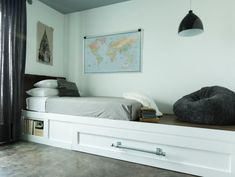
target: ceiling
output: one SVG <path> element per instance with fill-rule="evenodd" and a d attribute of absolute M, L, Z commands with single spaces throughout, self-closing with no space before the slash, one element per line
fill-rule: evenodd
<path fill-rule="evenodd" d="M 108 5 L 123 2 L 128 1 L 130 0 L 39 0 L 54 9 L 64 14 L 71 13 L 73 12 L 85 10 L 94 8 Z"/>

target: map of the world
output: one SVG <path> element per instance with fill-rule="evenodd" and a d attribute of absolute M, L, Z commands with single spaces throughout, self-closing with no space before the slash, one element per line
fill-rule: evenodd
<path fill-rule="evenodd" d="M 96 73 L 119 72 L 139 72 L 141 69 L 141 34 L 140 30 L 135 32 L 132 32 L 101 36 L 95 37 L 85 38 L 84 47 L 84 73 Z"/>

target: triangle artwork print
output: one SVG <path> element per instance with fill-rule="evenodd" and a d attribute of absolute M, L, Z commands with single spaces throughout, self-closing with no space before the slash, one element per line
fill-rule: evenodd
<path fill-rule="evenodd" d="M 52 59 L 53 55 L 52 54 L 53 34 L 53 28 L 47 26 L 39 22 L 38 21 L 37 36 L 37 51 L 38 49 L 37 56 L 37 61 L 41 63 L 52 65 Z"/>
<path fill-rule="evenodd" d="M 38 60 L 44 62 L 49 63 L 51 59 L 51 53 L 48 39 L 47 34 L 45 29 L 40 45 L 39 52 Z"/>

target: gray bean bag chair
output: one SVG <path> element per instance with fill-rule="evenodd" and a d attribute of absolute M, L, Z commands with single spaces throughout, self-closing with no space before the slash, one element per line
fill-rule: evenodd
<path fill-rule="evenodd" d="M 235 93 L 232 91 L 226 88 L 218 86 L 214 86 L 210 87 L 205 87 L 195 92 L 185 96 L 177 101 L 173 106 L 173 110 L 178 119 L 179 120 L 194 123 L 204 124 L 217 125 L 230 125 L 235 124 Z"/>

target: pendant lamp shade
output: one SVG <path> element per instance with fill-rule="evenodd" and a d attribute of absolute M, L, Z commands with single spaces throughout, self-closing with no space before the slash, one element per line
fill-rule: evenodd
<path fill-rule="evenodd" d="M 184 37 L 190 36 L 194 36 L 199 34 L 203 32 L 203 26 L 202 22 L 198 16 L 194 14 L 192 10 L 189 11 L 189 12 L 184 18 L 181 22 L 179 27 L 178 32 L 179 36 L 186 36 Z"/>

